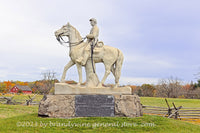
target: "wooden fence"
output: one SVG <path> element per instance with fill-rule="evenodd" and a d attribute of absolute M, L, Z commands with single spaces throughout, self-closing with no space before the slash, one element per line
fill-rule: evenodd
<path fill-rule="evenodd" d="M 196 119 L 200 119 L 200 108 L 195 108 L 181 107 L 180 109 L 170 108 L 171 109 L 164 107 L 148 106 L 143 105 L 143 113 L 153 115 L 157 115 L 170 118 L 177 118 L 175 119 L 179 118 L 182 119 L 180 118 Z"/>
<path fill-rule="evenodd" d="M 196 108 L 182 107 L 183 106 L 175 107 L 177 106 L 173 103 L 172 102 L 173 107 L 170 107 L 168 103 L 167 99 L 165 99 L 166 103 L 168 107 L 169 108 L 164 107 L 150 106 L 143 106 L 143 113 L 148 114 L 157 115 L 165 117 L 179 119 L 177 118 L 183 119 L 181 118 L 186 119 L 200 119 L 200 108 Z"/>
<path fill-rule="evenodd" d="M 21 105 L 19 104 L 28 105 L 39 105 L 39 102 L 33 101 L 34 100 L 36 95 L 35 95 L 32 97 L 29 96 L 25 99 L 20 99 L 19 101 L 19 98 L 16 102 L 16 100 L 13 100 L 13 96 L 11 97 L 3 97 L 5 96 L 0 97 L 0 104 L 4 104 L 15 105 Z"/>

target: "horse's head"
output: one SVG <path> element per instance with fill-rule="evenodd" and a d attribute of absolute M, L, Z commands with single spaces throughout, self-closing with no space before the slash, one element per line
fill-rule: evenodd
<path fill-rule="evenodd" d="M 73 41 L 72 42 L 80 41 L 81 39 L 80 33 L 71 25 L 68 23 L 67 24 L 62 26 L 59 30 L 55 31 L 55 35 L 57 40 L 62 44 L 61 38 L 63 41 L 62 36 L 67 36 L 69 38 L 69 42 Z"/>
<path fill-rule="evenodd" d="M 59 30 L 55 31 L 55 35 L 57 40 L 61 43 L 60 37 L 61 38 L 63 37 L 61 36 L 65 36 L 69 37 L 70 33 L 70 27 L 71 27 L 69 23 L 67 24 L 62 26 Z"/>

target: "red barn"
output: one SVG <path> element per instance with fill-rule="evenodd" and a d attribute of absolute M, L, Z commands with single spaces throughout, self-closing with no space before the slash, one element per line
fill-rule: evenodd
<path fill-rule="evenodd" d="M 10 91 L 12 93 L 16 93 L 20 90 L 23 90 L 21 91 L 25 94 L 32 94 L 32 90 L 27 86 L 25 86 L 17 85 L 13 87 Z"/>

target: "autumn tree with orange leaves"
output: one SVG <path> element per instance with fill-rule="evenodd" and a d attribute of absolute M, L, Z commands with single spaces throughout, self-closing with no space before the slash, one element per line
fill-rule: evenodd
<path fill-rule="evenodd" d="M 8 93 L 9 92 L 11 88 L 15 86 L 15 83 L 14 83 L 10 81 L 4 81 L 3 84 L 5 85 L 5 89 L 4 89 L 3 93 Z"/>

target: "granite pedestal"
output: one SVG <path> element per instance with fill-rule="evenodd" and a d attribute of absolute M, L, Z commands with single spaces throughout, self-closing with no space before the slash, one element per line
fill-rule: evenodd
<path fill-rule="evenodd" d="M 60 84 L 56 84 L 55 89 L 55 95 L 48 95 L 44 96 L 42 100 L 40 101 L 38 115 L 41 116 L 45 117 L 62 118 L 85 117 L 114 117 L 118 116 L 127 117 L 138 117 L 142 115 L 142 106 L 140 102 L 139 96 L 131 94 L 131 90 L 130 87 L 114 88 L 103 87 L 98 89 L 99 88 L 90 88 L 78 87 L 74 86 L 74 88 L 68 88 L 72 85 Z M 65 88 L 64 94 L 60 94 L 62 89 L 63 91 Z M 88 91 L 88 94 L 86 89 L 90 90 L 94 90 L 92 91 Z"/>

